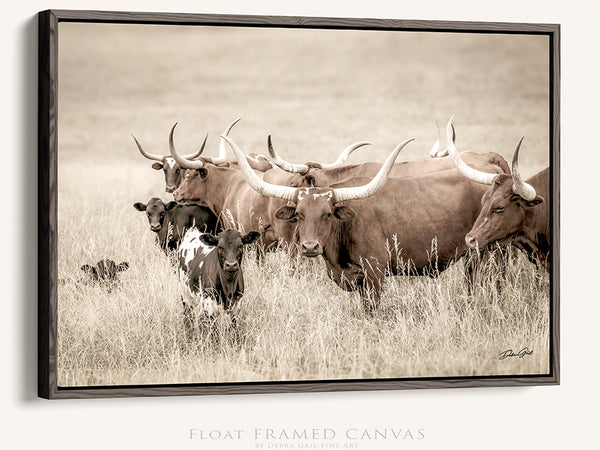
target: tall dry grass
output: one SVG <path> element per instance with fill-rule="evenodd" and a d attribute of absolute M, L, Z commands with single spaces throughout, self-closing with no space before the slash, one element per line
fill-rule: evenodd
<path fill-rule="evenodd" d="M 167 130 L 178 120 L 177 145 L 181 152 L 193 151 L 210 130 L 208 154 L 216 154 L 217 136 L 236 117 L 244 118 L 231 133 L 243 150 L 264 153 L 266 135 L 270 132 L 281 155 L 296 162 L 334 160 L 340 150 L 356 140 L 372 140 L 376 145 L 357 151 L 349 162 L 381 160 L 404 138 L 418 138 L 400 157 L 403 161 L 426 155 L 436 137 L 434 123 L 457 113 L 458 147 L 498 151 L 508 160 L 521 134 L 527 136 L 521 152 L 522 175 L 529 176 L 548 165 L 548 119 L 547 41 L 537 36 L 456 35 L 448 34 L 267 30 L 77 24 L 59 24 L 59 94 L 58 381 L 60 386 L 130 384 L 546 373 L 549 367 L 549 280 L 520 255 L 511 263 L 500 294 L 496 293 L 497 270 L 490 265 L 472 297 L 468 296 L 462 261 L 435 278 L 387 277 L 379 309 L 371 316 L 365 314 L 357 294 L 343 291 L 327 278 L 322 260 L 303 260 L 294 276 L 284 253 L 270 253 L 259 266 L 251 249 L 244 261 L 246 291 L 236 332 L 222 326 L 218 345 L 200 335 L 193 343 L 185 338 L 176 272 L 155 244 L 145 217 L 131 206 L 155 196 L 169 200 L 161 176 L 137 152 L 129 133 L 134 132 L 148 152 L 167 153 Z M 87 283 L 79 266 L 104 258 L 131 263 L 114 289 Z M 527 347 L 535 351 L 529 357 L 498 360 L 499 351 Z"/>
<path fill-rule="evenodd" d="M 131 209 L 130 217 L 117 224 L 109 215 L 68 235 L 72 246 L 61 246 L 59 300 L 59 385 L 87 385 L 366 378 L 544 373 L 548 370 L 549 280 L 521 255 L 510 265 L 505 278 L 490 261 L 483 270 L 473 296 L 468 295 L 462 260 L 436 278 L 399 276 L 386 279 L 380 306 L 372 316 L 365 314 L 358 294 L 344 292 L 327 277 L 322 260 L 303 260 L 294 274 L 286 253 L 269 253 L 260 265 L 255 258 L 255 249 L 250 249 L 243 263 L 246 289 L 237 328 L 233 331 L 221 322 L 218 342 L 204 334 L 191 341 L 186 338 L 177 275 L 167 256 L 157 248 L 144 216 Z M 121 274 L 119 284 L 110 290 L 103 286 L 89 283 L 79 266 L 82 261 L 93 261 L 106 256 L 128 261 L 131 268 Z M 498 360 L 499 353 L 510 348 L 517 352 L 524 346 L 534 350 L 533 355 L 518 359 Z M 98 230 L 98 238 L 90 238 L 90 230 Z M 499 294 L 496 288 L 498 279 L 503 287 Z"/>

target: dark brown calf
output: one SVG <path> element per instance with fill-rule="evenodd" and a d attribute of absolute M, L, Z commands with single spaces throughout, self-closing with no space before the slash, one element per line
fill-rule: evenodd
<path fill-rule="evenodd" d="M 127 270 L 129 266 L 129 262 L 123 262 L 117 265 L 112 259 L 102 259 L 94 266 L 86 264 L 81 266 L 81 270 L 88 274 L 91 280 L 98 283 L 112 283 L 116 282 L 118 273 Z"/>
<path fill-rule="evenodd" d="M 179 204 L 173 201 L 165 203 L 159 198 L 151 198 L 147 204 L 138 202 L 133 205 L 136 210 L 146 212 L 151 231 L 156 233 L 157 242 L 160 248 L 166 252 L 176 250 L 187 229 L 194 227 L 198 228 L 202 232 L 208 232 L 212 233 L 220 231 L 217 217 L 212 212 L 210 209 L 194 204 Z"/>

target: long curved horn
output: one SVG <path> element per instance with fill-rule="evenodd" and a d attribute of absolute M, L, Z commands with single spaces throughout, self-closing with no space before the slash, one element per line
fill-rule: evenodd
<path fill-rule="evenodd" d="M 326 164 L 321 164 L 321 169 L 331 169 L 341 167 L 345 162 L 352 152 L 361 147 L 366 145 L 370 145 L 373 143 L 366 141 L 361 141 L 350 145 L 342 151 L 336 161 L 332 163 Z"/>
<path fill-rule="evenodd" d="M 379 171 L 373 179 L 367 184 L 363 186 L 333 189 L 335 202 L 339 202 L 347 200 L 361 199 L 373 196 L 384 186 L 397 157 L 402 149 L 409 143 L 415 139 L 410 138 L 399 144 L 388 157 Z"/>
<path fill-rule="evenodd" d="M 440 129 L 438 124 L 436 120 L 435 124 L 437 129 L 437 135 L 438 135 L 437 139 L 434 143 L 428 155 L 432 158 L 434 158 L 438 156 L 438 152 L 440 147 L 440 142 L 441 138 Z"/>
<path fill-rule="evenodd" d="M 537 195 L 535 190 L 532 186 L 527 183 L 523 181 L 519 173 L 518 166 L 518 157 L 520 148 L 524 137 L 522 137 L 519 142 L 517 146 L 513 156 L 512 165 L 513 191 L 524 199 L 528 201 L 532 201 Z"/>
<path fill-rule="evenodd" d="M 295 173 L 305 174 L 309 169 L 308 165 L 302 164 L 296 164 L 290 163 L 286 161 L 277 154 L 273 148 L 271 138 L 271 134 L 268 137 L 268 150 L 271 157 L 272 162 L 283 170 L 288 172 Z"/>
<path fill-rule="evenodd" d="M 178 125 L 175 123 L 172 128 L 169 135 L 169 146 L 171 155 L 180 166 L 187 169 L 201 169 L 204 165 L 203 161 L 199 160 L 191 161 L 183 157 L 182 155 L 178 154 L 175 148 L 173 140 L 173 136 L 175 128 Z M 206 143 L 206 137 L 205 140 Z"/>
<path fill-rule="evenodd" d="M 227 157 L 226 146 L 222 139 L 220 140 L 219 151 L 219 156 L 215 158 L 211 158 L 210 161 L 214 164 L 221 164 L 227 162 Z M 223 134 L 224 136 L 228 136 L 229 133 L 235 124 L 241 120 L 241 118 L 238 118 L 229 125 L 225 130 Z"/>
<path fill-rule="evenodd" d="M 132 136 L 141 154 L 146 158 L 151 160 L 162 161 L 163 157 L 159 155 L 151 154 L 144 151 L 141 145 L 133 134 L 132 135 Z"/>
<path fill-rule="evenodd" d="M 242 174 L 250 186 L 259 193 L 264 196 L 283 199 L 288 201 L 295 202 L 297 195 L 297 189 L 292 187 L 276 185 L 266 182 L 259 177 L 251 168 L 243 153 L 235 143 L 233 140 L 226 136 L 222 135 L 221 137 L 231 148 L 237 160 Z"/>
<path fill-rule="evenodd" d="M 454 139 L 455 139 L 454 132 L 454 128 L 452 122 L 454 114 L 450 119 L 447 125 L 447 130 L 448 149 L 455 165 L 460 173 L 467 178 L 473 181 L 483 184 L 491 185 L 497 174 L 492 174 L 476 170 L 467 165 L 461 158 L 455 146 Z"/>

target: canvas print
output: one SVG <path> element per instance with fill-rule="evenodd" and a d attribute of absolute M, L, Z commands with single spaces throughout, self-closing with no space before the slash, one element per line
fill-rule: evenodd
<path fill-rule="evenodd" d="M 58 38 L 58 219 L 57 386 L 78 387 L 333 380 L 375 380 L 548 374 L 550 370 L 552 233 L 550 37 L 539 34 L 175 25 L 60 22 Z"/>

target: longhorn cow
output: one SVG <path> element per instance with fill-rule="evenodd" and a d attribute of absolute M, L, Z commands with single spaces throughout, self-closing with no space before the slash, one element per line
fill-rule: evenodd
<path fill-rule="evenodd" d="M 146 152 L 133 134 L 132 136 L 141 154 L 146 158 L 155 161 L 152 165 L 152 168 L 156 170 L 163 170 L 165 178 L 165 191 L 169 193 L 174 192 L 181 182 L 183 175 L 183 170 L 177 162 L 170 156 L 163 156 Z M 208 135 L 207 134 L 199 150 L 193 153 L 186 155 L 186 158 L 193 159 L 197 158 L 203 153 L 206 143 Z"/>
<path fill-rule="evenodd" d="M 465 238 L 466 244 L 472 248 L 484 247 L 491 243 L 510 243 L 524 252 L 532 262 L 541 265 L 549 271 L 551 245 L 549 205 L 548 201 L 550 190 L 549 179 L 550 171 L 548 167 L 523 182 L 518 167 L 518 157 L 523 138 L 520 139 L 513 156 L 511 174 L 498 174 L 475 170 L 464 163 L 452 141 L 449 146 L 449 151 L 460 173 L 468 179 L 489 187 L 483 196 L 481 210 L 475 222 Z"/>
<path fill-rule="evenodd" d="M 224 227 L 228 227 L 248 230 L 252 229 L 260 231 L 264 248 L 272 247 L 279 241 L 280 235 L 274 227 L 273 212 L 281 206 L 285 205 L 285 201 L 265 197 L 259 194 L 247 184 L 244 177 L 239 170 L 234 170 L 228 167 L 218 166 L 204 160 L 191 161 L 181 156 L 177 151 L 173 142 L 174 126 L 171 131 L 169 139 L 170 150 L 173 157 L 182 167 L 188 169 L 180 186 L 174 193 L 175 200 L 193 202 L 210 208 L 219 218 Z M 365 143 L 360 142 L 350 146 L 343 151 L 341 156 L 335 164 L 343 164 L 346 156 Z M 278 172 L 288 178 L 292 176 L 275 168 L 264 173 L 258 171 L 256 176 L 265 177 L 273 172 Z M 299 182 L 303 184 L 304 180 L 299 178 Z M 244 158 L 245 164 L 249 161 Z"/>
<path fill-rule="evenodd" d="M 269 171 L 263 176 L 263 180 L 273 184 L 297 187 L 326 187 L 346 179 L 360 177 L 374 177 L 383 165 L 379 162 L 366 162 L 361 164 L 347 165 L 342 165 L 353 150 L 361 146 L 371 144 L 367 142 L 357 143 L 355 148 L 351 147 L 345 149 L 334 164 L 321 164 L 315 163 L 297 164 L 286 161 L 274 150 L 272 143 L 271 136 L 268 136 L 268 150 L 273 163 L 289 174 L 278 171 Z M 454 164 L 451 157 L 423 157 L 413 161 L 403 162 L 396 162 L 391 168 L 390 177 L 403 177 L 421 175 L 454 168 Z M 509 173 L 509 168 L 503 157 L 496 153 L 480 153 L 470 151 L 460 153 L 469 164 L 480 165 L 493 165 L 501 168 L 503 173 Z M 284 242 L 295 244 L 296 240 L 295 236 L 296 228 L 295 224 L 287 221 L 275 221 L 274 226 L 277 234 L 282 237 Z M 274 214 L 279 207 L 283 206 L 285 202 L 278 200 L 271 203 L 269 207 L 270 214 Z M 291 250 L 295 253 L 294 244 Z"/>
<path fill-rule="evenodd" d="M 399 153 L 411 140 L 404 141 L 393 151 L 373 178 L 359 177 L 346 180 L 324 187 L 299 188 L 268 183 L 255 174 L 245 162 L 242 152 L 230 137 L 222 136 L 232 149 L 240 165 L 241 172 L 250 186 L 264 196 L 281 199 L 291 203 L 278 209 L 275 213 L 277 220 L 297 222 L 302 255 L 309 257 L 323 256 L 330 277 L 343 289 L 359 291 L 366 309 L 371 310 L 379 301 L 382 280 L 387 274 L 436 275 L 462 256 L 467 249 L 464 237 L 475 221 L 481 207 L 480 202 L 484 189 L 481 185 L 466 179 L 455 169 L 408 177 L 388 177 Z M 503 173 L 503 166 L 486 164 L 478 167 L 490 172 Z"/>
<path fill-rule="evenodd" d="M 148 159 L 156 161 L 152 164 L 152 168 L 156 170 L 163 170 L 165 177 L 166 192 L 170 193 L 174 192 L 181 183 L 184 170 L 176 160 L 170 155 L 163 156 L 146 152 L 133 134 L 132 136 L 141 154 Z M 264 171 L 271 169 L 272 167 L 268 160 L 264 156 L 251 153 L 247 158 L 249 163 L 255 170 Z M 201 158 L 205 161 L 210 162 L 216 165 L 227 164 L 237 167 L 237 162 L 232 162 L 227 160 L 226 150 L 225 145 L 221 142 L 219 148 L 219 156 L 214 158 Z M 193 153 L 181 156 L 187 159 L 192 160 L 200 157 L 204 150 L 208 136 L 207 134 L 199 150 Z M 224 132 L 227 136 L 233 127 L 240 119 L 237 119 L 228 126 Z"/>
<path fill-rule="evenodd" d="M 274 164 L 286 172 L 298 175 L 294 177 L 287 177 L 279 172 L 270 171 L 264 180 L 274 184 L 291 183 L 286 185 L 299 187 L 304 185 L 320 187 L 328 186 L 333 183 L 352 177 L 372 177 L 381 169 L 382 163 L 378 162 L 368 162 L 350 165 L 342 165 L 350 154 L 349 149 L 344 150 L 336 162 L 342 161 L 338 164 L 322 164 L 311 162 L 300 164 L 287 162 L 273 148 L 271 136 L 268 136 L 268 151 Z M 391 169 L 390 176 L 395 177 L 420 175 L 454 168 L 454 163 L 450 157 L 442 156 L 424 157 L 412 161 L 396 162 Z M 509 171 L 508 165 L 502 156 L 494 152 L 482 153 L 467 151 L 461 153 L 462 158 L 469 164 L 479 165 L 490 164 L 502 167 L 505 172 Z M 360 142 L 358 146 L 367 145 L 371 142 Z M 305 182 L 297 181 L 299 177 L 305 177 Z"/>

